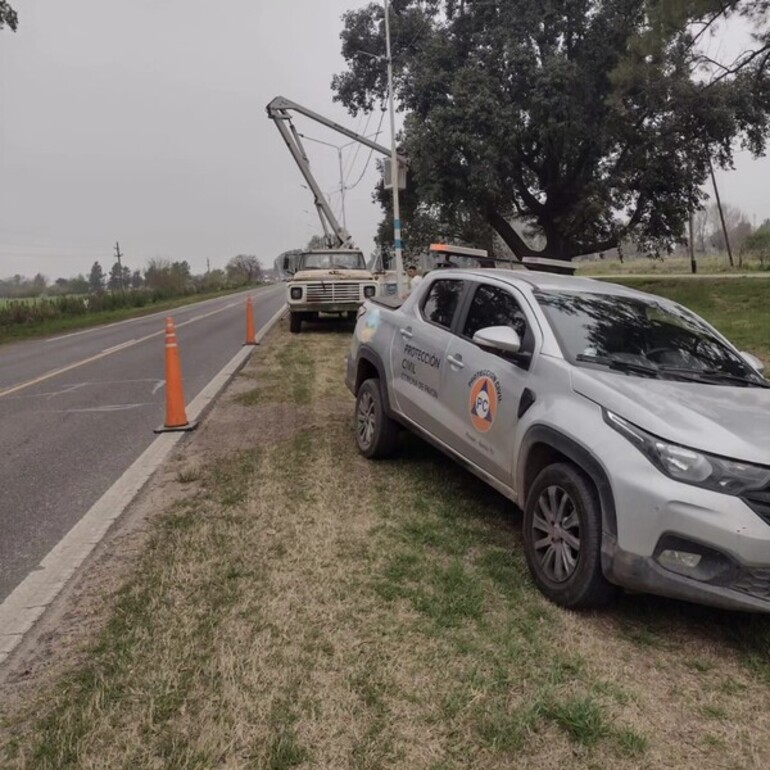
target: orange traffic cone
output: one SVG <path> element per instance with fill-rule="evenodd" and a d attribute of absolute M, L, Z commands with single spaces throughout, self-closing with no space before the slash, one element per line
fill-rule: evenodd
<path fill-rule="evenodd" d="M 181 362 L 173 318 L 169 316 L 166 320 L 165 347 L 166 390 L 166 417 L 165 424 L 155 430 L 156 433 L 174 431 L 190 431 L 196 427 L 196 423 L 190 423 L 187 418 L 185 408 Z"/>
<path fill-rule="evenodd" d="M 256 335 L 254 313 L 252 297 L 248 296 L 246 303 L 246 338 L 245 345 L 257 345 L 259 344 L 256 339 Z"/>

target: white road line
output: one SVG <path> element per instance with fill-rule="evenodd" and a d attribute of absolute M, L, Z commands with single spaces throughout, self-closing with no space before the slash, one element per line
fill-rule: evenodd
<path fill-rule="evenodd" d="M 87 408 L 75 408 L 60 410 L 50 410 L 54 413 L 91 413 L 124 411 L 137 408 L 144 406 L 151 405 L 153 402 L 147 402 L 143 403 L 140 403 L 105 405 Z"/>
<path fill-rule="evenodd" d="M 106 349 L 101 352 L 106 353 L 112 353 L 122 349 L 122 348 L 129 347 L 136 342 L 136 338 L 132 339 L 124 342 Z"/>
<path fill-rule="evenodd" d="M 85 365 L 96 361 L 120 351 L 165 334 L 165 329 L 108 349 L 76 362 L 45 373 L 31 380 L 0 390 L 0 398 L 4 397 Z M 236 302 L 208 312 L 192 319 L 176 324 L 174 328 L 179 329 L 190 324 L 204 319 L 241 305 L 241 302 Z"/>
<path fill-rule="evenodd" d="M 179 313 L 186 310 L 200 307 L 222 299 L 219 297 L 215 297 L 198 303 L 193 303 L 146 315 L 139 316 L 103 325 L 96 326 L 70 333 L 55 336 L 44 340 L 48 343 L 54 342 L 85 334 L 92 333 L 117 326 L 160 317 L 167 316 L 173 313 Z M 241 296 L 250 292 L 257 294 L 264 293 L 274 286 L 268 286 L 255 289 L 248 290 L 232 296 Z"/>
<path fill-rule="evenodd" d="M 164 433 L 159 435 L 131 466 L 84 515 L 46 556 L 37 568 L 22 581 L 0 605 L 0 665 L 14 651 L 28 632 L 105 535 L 114 521 L 122 514 L 179 441 L 186 433 Z M 187 409 L 191 422 L 198 420 L 208 409 L 216 397 L 244 364 L 255 348 L 251 346 L 244 346 L 191 402 Z M 267 323 L 257 335 L 258 342 L 270 331 L 287 309 L 285 304 Z"/>

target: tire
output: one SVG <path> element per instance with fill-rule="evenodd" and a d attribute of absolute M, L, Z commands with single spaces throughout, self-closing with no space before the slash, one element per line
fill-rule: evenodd
<path fill-rule="evenodd" d="M 398 424 L 385 414 L 379 379 L 373 378 L 363 382 L 357 392 L 355 412 L 355 423 L 356 441 L 359 452 L 365 457 L 372 459 L 381 459 L 392 455 L 395 451 L 398 439 Z"/>
<path fill-rule="evenodd" d="M 543 469 L 533 483 L 527 495 L 523 519 L 523 538 L 525 554 L 529 569 L 538 588 L 548 599 L 561 606 L 574 609 L 600 606 L 609 603 L 617 589 L 604 578 L 601 565 L 602 514 L 596 490 L 587 478 L 574 466 L 558 462 Z"/>
<path fill-rule="evenodd" d="M 303 319 L 301 313 L 290 313 L 290 333 L 297 334 L 301 332 L 302 321 Z"/>

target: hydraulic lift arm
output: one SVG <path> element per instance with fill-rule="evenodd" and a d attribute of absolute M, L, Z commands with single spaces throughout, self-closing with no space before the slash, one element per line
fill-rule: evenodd
<path fill-rule="evenodd" d="M 304 116 L 376 151 L 387 157 L 390 157 L 390 149 L 352 131 L 302 106 L 279 95 L 266 106 L 268 116 L 275 124 L 314 197 L 314 201 L 329 247 L 334 248 L 344 247 L 353 248 L 352 238 L 345 228 L 340 225 L 310 169 L 310 164 L 299 134 L 291 120 L 292 111 Z M 398 156 L 398 163 L 407 165 L 405 156 Z"/>

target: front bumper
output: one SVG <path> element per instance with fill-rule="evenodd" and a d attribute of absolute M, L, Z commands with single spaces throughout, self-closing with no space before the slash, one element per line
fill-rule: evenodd
<path fill-rule="evenodd" d="M 617 532 L 605 533 L 603 549 L 603 570 L 609 581 L 626 588 L 728 609 L 770 613 L 770 524 L 740 498 L 676 481 L 664 475 L 622 436 L 608 428 L 596 432 L 595 439 L 601 443 L 601 451 L 594 450 L 603 457 L 614 498 L 617 518 Z M 699 567 L 691 569 L 673 565 L 663 557 L 666 551 L 704 554 Z"/>
<path fill-rule="evenodd" d="M 361 305 L 363 301 L 343 302 L 310 302 L 294 301 L 288 300 L 289 312 L 308 312 L 337 313 L 356 312 Z"/>
<path fill-rule="evenodd" d="M 770 614 L 770 568 L 750 568 L 733 561 L 723 574 L 711 581 L 703 581 L 675 573 L 663 568 L 654 557 L 644 557 L 612 547 L 603 552 L 604 575 L 611 582 L 630 590 L 678 599 L 723 609 L 766 613 Z"/>

